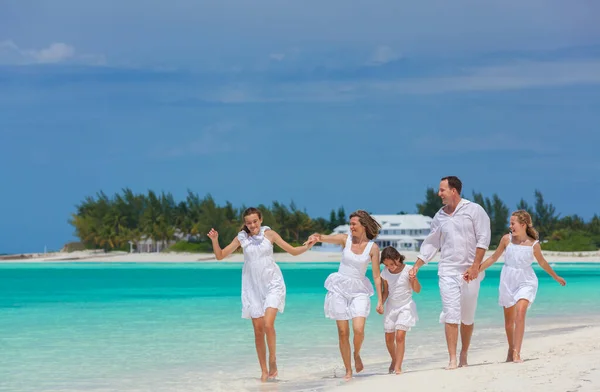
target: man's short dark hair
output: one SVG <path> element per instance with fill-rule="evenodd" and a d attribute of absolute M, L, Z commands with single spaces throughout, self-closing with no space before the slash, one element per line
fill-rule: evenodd
<path fill-rule="evenodd" d="M 440 180 L 442 181 L 446 180 L 447 181 L 450 188 L 456 189 L 457 193 L 461 196 L 462 188 L 462 183 L 460 179 L 458 177 L 454 176 L 446 176 L 448 177 L 444 177 Z"/>

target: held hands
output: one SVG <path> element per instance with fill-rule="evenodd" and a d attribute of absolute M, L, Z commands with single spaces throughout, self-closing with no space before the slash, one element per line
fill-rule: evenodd
<path fill-rule="evenodd" d="M 376 308 L 377 313 L 382 314 L 384 313 L 384 309 L 383 304 L 379 303 L 378 304 Z"/>
<path fill-rule="evenodd" d="M 413 266 L 409 271 L 409 280 L 413 280 L 416 279 L 417 274 L 419 269 L 417 267 Z"/>
<path fill-rule="evenodd" d="M 558 276 L 554 279 L 562 286 L 565 286 L 566 285 L 566 281 L 562 277 Z"/>
<path fill-rule="evenodd" d="M 310 236 L 309 237 L 306 242 L 303 243 L 303 245 L 305 245 L 309 246 L 309 248 L 313 246 L 315 243 L 320 241 L 321 240 L 321 236 L 319 233 L 315 233 Z"/>
<path fill-rule="evenodd" d="M 476 267 L 472 266 L 464 273 L 463 278 L 465 281 L 469 282 L 473 280 L 477 279 L 478 276 L 480 271 L 479 270 L 479 266 Z"/>
<path fill-rule="evenodd" d="M 218 240 L 218 232 L 212 228 L 211 229 L 207 235 L 212 241 Z"/>

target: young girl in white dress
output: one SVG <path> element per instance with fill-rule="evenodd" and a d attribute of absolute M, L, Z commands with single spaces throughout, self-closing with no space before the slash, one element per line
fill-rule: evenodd
<path fill-rule="evenodd" d="M 207 236 L 212 240 L 213 249 L 217 260 L 221 260 L 229 255 L 241 246 L 243 250 L 244 260 L 242 275 L 242 317 L 252 320 L 255 336 L 255 344 L 262 373 L 261 378 L 263 382 L 276 377 L 278 373 L 276 361 L 276 335 L 274 327 L 275 319 L 278 311 L 282 314 L 285 305 L 286 289 L 281 270 L 275 262 L 273 256 L 273 244 L 276 244 L 291 255 L 298 255 L 303 253 L 313 246 L 315 241 L 307 241 L 304 245 L 297 247 L 292 246 L 282 239 L 280 235 L 266 226 L 262 226 L 262 215 L 259 209 L 253 208 L 247 208 L 243 214 L 244 225 L 234 240 L 222 250 L 219 244 L 217 230 L 211 229 Z M 266 344 L 269 350 L 269 366 L 267 369 L 266 354 Z"/>
<path fill-rule="evenodd" d="M 503 236 L 498 247 L 492 256 L 483 262 L 480 267 L 480 271 L 483 271 L 496 262 L 505 251 L 505 262 L 501 272 L 499 291 L 499 305 L 504 307 L 505 326 L 509 348 L 508 349 L 507 362 L 523 362 L 520 355 L 524 334 L 526 312 L 535 299 L 538 286 L 538 280 L 532 266 L 533 261 L 537 260 L 542 269 L 558 282 L 561 286 L 565 286 L 565 280 L 557 275 L 542 255 L 541 248 L 538 240 L 539 236 L 533 226 L 530 214 L 523 210 L 518 210 L 511 215 L 510 222 L 510 234 Z"/>
<path fill-rule="evenodd" d="M 405 348 L 406 333 L 415 325 L 418 320 L 417 307 L 412 298 L 413 291 L 419 293 L 422 287 L 416 276 L 410 277 L 409 269 L 403 262 L 405 257 L 392 247 L 387 247 L 382 250 L 381 259 L 385 267 L 381 274 L 383 293 L 384 309 L 378 309 L 378 313 L 384 313 L 385 342 L 391 357 L 391 363 L 389 369 L 389 373 L 401 374 Z"/>
<path fill-rule="evenodd" d="M 338 272 L 330 274 L 324 285 L 327 290 L 324 307 L 325 317 L 336 320 L 337 324 L 340 351 L 346 371 L 344 379 L 348 380 L 352 378 L 349 320 L 352 320 L 355 368 L 357 373 L 363 370 L 364 366 L 360 356 L 360 352 L 364 338 L 364 331 L 366 319 L 370 312 L 370 298 L 374 293 L 372 285 L 366 275 L 367 266 L 371 263 L 373 278 L 377 289 L 378 307 L 382 307 L 382 294 L 381 289 L 379 247 L 372 241 L 377 235 L 381 226 L 366 211 L 358 210 L 350 215 L 350 234 L 321 235 L 317 233 L 309 237 L 309 242 L 313 240 L 341 245 L 343 249 L 342 257 Z"/>

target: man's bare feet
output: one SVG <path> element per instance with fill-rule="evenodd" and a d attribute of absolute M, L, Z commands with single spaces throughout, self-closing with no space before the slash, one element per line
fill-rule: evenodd
<path fill-rule="evenodd" d="M 466 367 L 468 366 L 467 357 L 468 353 L 466 352 L 461 351 L 460 356 L 459 367 Z"/>
<path fill-rule="evenodd" d="M 359 353 L 354 353 L 355 367 L 357 373 L 360 373 L 364 368 L 364 364 L 363 366 L 362 360 Z"/>
<path fill-rule="evenodd" d="M 263 371 L 261 375 L 261 382 L 263 382 L 263 383 L 268 381 L 268 373 L 267 371 Z"/>
<path fill-rule="evenodd" d="M 457 360 L 455 358 L 450 360 L 448 366 L 444 369 L 449 370 L 454 370 L 458 368 L 457 364 Z"/>
<path fill-rule="evenodd" d="M 513 350 L 514 349 L 510 348 L 508 350 L 506 362 L 512 362 L 514 361 L 513 356 Z"/>
<path fill-rule="evenodd" d="M 276 360 L 272 360 L 269 364 L 269 370 L 268 377 L 269 379 L 273 379 L 277 377 L 278 375 L 278 371 L 277 367 Z"/>
<path fill-rule="evenodd" d="M 522 363 L 523 361 L 520 356 L 520 353 L 515 350 L 513 350 L 513 362 L 518 363 Z"/>
<path fill-rule="evenodd" d="M 390 374 L 394 373 L 395 369 L 395 363 L 396 362 L 392 361 L 388 369 L 389 374 Z"/>

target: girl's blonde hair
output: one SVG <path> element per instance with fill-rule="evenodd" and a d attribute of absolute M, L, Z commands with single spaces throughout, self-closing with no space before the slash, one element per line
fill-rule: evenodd
<path fill-rule="evenodd" d="M 539 239 L 539 234 L 533 226 L 531 215 L 527 211 L 523 210 L 517 210 L 511 214 L 516 217 L 518 222 L 522 224 L 526 225 L 526 233 L 528 236 L 537 240 Z"/>

